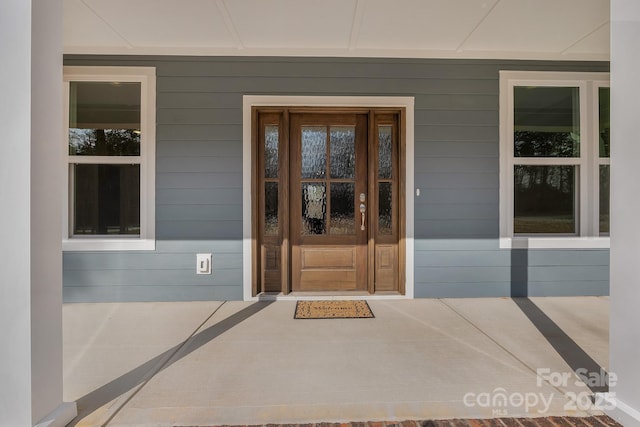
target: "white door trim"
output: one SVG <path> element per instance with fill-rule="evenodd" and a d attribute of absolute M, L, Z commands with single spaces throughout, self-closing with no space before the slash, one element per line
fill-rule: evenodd
<path fill-rule="evenodd" d="M 405 296 L 370 295 L 358 297 L 369 299 L 412 299 L 414 295 L 414 142 L 414 97 L 347 96 L 283 96 L 261 95 L 244 95 L 243 100 L 243 297 L 245 301 L 253 301 L 259 298 L 252 296 L 252 239 L 251 214 L 252 210 L 251 183 L 252 176 L 251 123 L 251 107 L 283 106 L 332 107 L 356 107 L 375 108 L 379 107 L 406 108 L 405 146 L 406 152 L 405 178 L 406 196 L 405 214 L 406 234 Z M 278 296 L 277 299 L 296 299 L 290 296 Z M 325 297 L 330 300 L 336 297 Z"/>

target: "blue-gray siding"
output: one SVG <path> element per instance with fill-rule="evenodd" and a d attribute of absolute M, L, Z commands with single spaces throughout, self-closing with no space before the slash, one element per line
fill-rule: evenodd
<path fill-rule="evenodd" d="M 66 56 L 65 65 L 155 66 L 157 70 L 157 176 L 156 222 L 157 250 L 148 252 L 64 253 L 64 301 L 114 301 L 242 299 L 242 95 L 249 94 L 308 95 L 390 95 L 415 97 L 415 184 L 422 192 L 415 200 L 415 293 L 417 297 L 458 297 L 528 295 L 602 295 L 608 293 L 608 250 L 500 250 L 498 242 L 499 70 L 609 71 L 609 63 L 465 60 L 290 58 L 255 58 Z M 214 252 L 214 272 L 212 276 L 195 275 L 196 252 Z"/>

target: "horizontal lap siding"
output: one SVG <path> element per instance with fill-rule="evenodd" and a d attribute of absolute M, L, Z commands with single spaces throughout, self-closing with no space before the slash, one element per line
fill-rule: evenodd
<path fill-rule="evenodd" d="M 499 69 L 578 71 L 609 71 L 606 63 L 570 63 L 503 61 L 375 59 L 150 57 L 67 56 L 65 65 L 153 66 L 157 67 L 156 252 L 64 253 L 64 293 L 66 301 L 202 300 L 242 298 L 242 102 L 243 94 L 312 95 L 374 95 L 415 97 L 415 183 L 422 193 L 415 201 L 415 295 L 419 297 L 510 296 L 513 277 L 526 278 L 530 295 L 606 294 L 608 290 L 608 251 L 529 251 L 525 262 L 498 247 Z M 195 275 L 195 254 L 199 252 L 213 252 L 213 276 Z"/>

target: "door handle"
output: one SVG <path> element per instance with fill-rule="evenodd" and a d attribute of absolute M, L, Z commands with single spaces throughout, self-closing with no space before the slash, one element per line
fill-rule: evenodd
<path fill-rule="evenodd" d="M 361 219 L 361 230 L 364 231 L 365 229 L 365 217 L 366 207 L 364 203 L 361 203 L 359 209 L 360 207 Z"/>

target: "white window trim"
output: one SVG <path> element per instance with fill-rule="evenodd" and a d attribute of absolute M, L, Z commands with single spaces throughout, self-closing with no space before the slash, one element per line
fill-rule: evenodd
<path fill-rule="evenodd" d="M 63 235 L 62 245 L 63 251 L 116 251 L 139 250 L 155 250 L 155 152 L 156 138 L 155 134 L 156 114 L 156 76 L 154 67 L 113 67 L 65 66 L 64 71 L 65 104 L 64 109 L 64 146 L 63 165 L 67 183 L 64 190 Z M 88 163 L 87 159 L 68 155 L 69 91 L 69 81 L 98 81 L 141 82 L 141 154 L 135 158 L 140 160 L 140 236 L 113 236 L 72 236 L 70 230 L 72 230 L 71 182 L 69 168 L 70 163 Z M 126 159 L 116 159 L 110 158 L 109 163 L 126 163 Z M 90 163 L 96 162 L 100 157 L 92 157 Z"/>
<path fill-rule="evenodd" d="M 499 191 L 500 233 L 500 248 L 533 248 L 584 249 L 609 248 L 610 244 L 609 236 L 599 236 L 599 186 L 594 174 L 598 171 L 598 164 L 608 164 L 608 160 L 599 160 L 598 127 L 598 111 L 593 109 L 597 104 L 597 89 L 602 86 L 609 86 L 609 73 L 556 72 L 500 71 L 500 187 Z M 578 87 L 580 91 L 580 157 L 570 158 L 520 159 L 515 163 L 513 153 L 513 86 L 547 86 Z M 514 212 L 513 199 L 513 169 L 515 164 L 552 164 L 575 165 L 579 167 L 579 190 L 576 196 L 578 205 L 578 226 L 579 232 L 575 235 L 553 235 L 527 236 L 513 235 L 513 216 Z"/>
<path fill-rule="evenodd" d="M 610 165 L 610 157 L 600 157 L 599 150 L 599 112 L 597 108 L 593 113 L 594 121 L 593 119 L 592 130 L 593 134 L 598 138 L 596 143 L 593 144 L 592 158 L 593 160 L 594 176 L 599 176 L 599 171 L 600 165 Z M 599 232 L 599 205 L 600 187 L 599 182 L 594 182 L 595 190 L 592 211 L 596 214 L 594 234 Z M 595 100 L 594 107 L 598 105 L 599 93 L 599 89 L 602 87 L 610 88 L 610 82 L 607 80 L 601 80 L 599 81 L 593 81 L 592 92 L 593 99 Z M 600 235 L 603 237 L 608 239 L 608 235 Z"/>
<path fill-rule="evenodd" d="M 282 96 L 260 95 L 244 95 L 243 100 L 243 264 L 250 267 L 243 269 L 243 300 L 248 301 L 260 300 L 252 295 L 252 251 L 251 182 L 251 145 L 252 129 L 251 112 L 253 107 L 284 106 L 297 107 L 354 107 L 373 108 L 378 107 L 405 108 L 406 113 L 405 146 L 405 188 L 406 193 L 405 212 L 406 218 L 405 295 L 400 296 L 392 295 L 369 295 L 365 299 L 414 299 L 414 137 L 414 97 L 342 96 Z M 288 296 L 281 296 L 276 299 L 301 299 Z M 327 296 L 322 299 L 334 299 L 337 297 Z"/>

